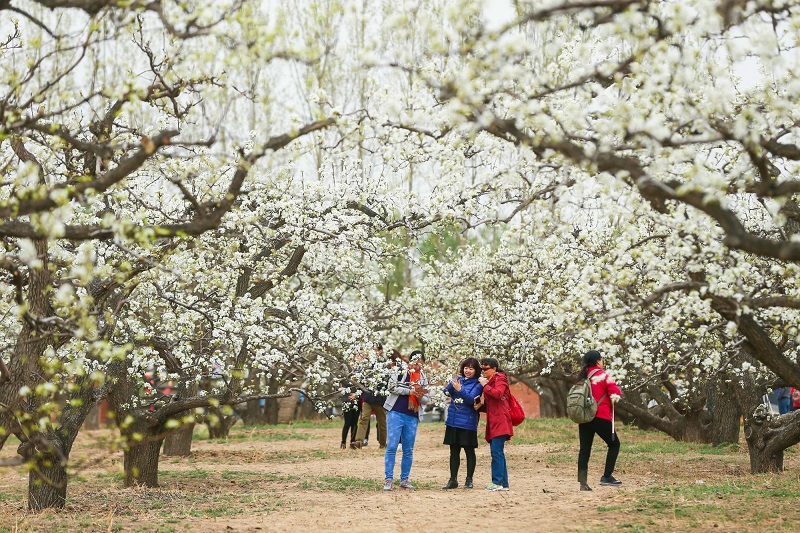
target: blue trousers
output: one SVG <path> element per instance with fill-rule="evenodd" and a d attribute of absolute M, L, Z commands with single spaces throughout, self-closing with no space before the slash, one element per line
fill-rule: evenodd
<path fill-rule="evenodd" d="M 393 475 L 396 459 L 397 450 L 402 437 L 401 480 L 408 480 L 409 478 L 413 460 L 413 452 L 419 419 L 417 416 L 412 416 L 392 411 L 389 411 L 386 416 L 387 424 L 387 439 L 385 456 L 384 460 L 385 464 L 385 479 L 394 479 Z"/>
<path fill-rule="evenodd" d="M 792 411 L 792 399 L 788 397 L 783 397 L 778 399 L 779 414 L 783 415 L 788 413 Z"/>
<path fill-rule="evenodd" d="M 506 460 L 504 453 L 504 445 L 507 439 L 507 435 L 501 435 L 490 440 L 491 461 L 492 483 L 498 485 L 508 488 L 509 484 Z"/>

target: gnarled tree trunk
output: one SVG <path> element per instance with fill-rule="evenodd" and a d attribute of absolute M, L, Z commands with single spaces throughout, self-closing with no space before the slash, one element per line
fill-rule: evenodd
<path fill-rule="evenodd" d="M 737 400 L 737 391 L 733 381 L 722 377 L 709 390 L 708 406 L 712 414 L 711 429 L 712 445 L 717 446 L 724 444 L 738 444 L 740 433 L 740 422 L 743 412 Z"/>
<path fill-rule="evenodd" d="M 28 496 L 28 506 L 31 511 L 39 511 L 50 508 L 62 509 L 66 501 L 68 478 L 66 469 L 72 446 L 88 414 L 98 400 L 95 394 L 94 385 L 89 377 L 82 377 L 75 380 L 76 388 L 66 404 L 61 413 L 60 424 L 57 428 L 37 434 L 36 449 L 33 449 L 33 442 L 23 443 L 20 447 L 21 454 L 32 462 L 32 468 L 29 473 Z"/>
<path fill-rule="evenodd" d="M 780 417 L 775 417 L 769 412 L 767 406 L 763 405 L 757 407 L 754 413 L 745 419 L 745 437 L 747 441 L 751 468 L 751 473 L 782 472 L 784 467 L 784 451 L 785 447 L 777 446 L 772 442 L 776 433 L 780 431 L 781 425 Z"/>
<path fill-rule="evenodd" d="M 163 439 L 151 434 L 147 436 L 140 442 L 132 442 L 128 438 L 128 446 L 124 453 L 124 486 L 129 487 L 139 485 L 153 488 L 158 486 L 158 469 L 160 450 Z"/>
<path fill-rule="evenodd" d="M 34 460 L 33 470 L 29 473 L 28 494 L 28 508 L 32 511 L 39 511 L 50 508 L 60 509 L 64 507 L 66 501 L 67 487 L 67 481 L 66 462 L 55 454 L 43 454 Z"/>
<path fill-rule="evenodd" d="M 173 456 L 188 457 L 191 453 L 192 438 L 195 422 L 185 423 L 179 428 L 168 434 L 164 440 L 162 453 L 166 456 Z"/>

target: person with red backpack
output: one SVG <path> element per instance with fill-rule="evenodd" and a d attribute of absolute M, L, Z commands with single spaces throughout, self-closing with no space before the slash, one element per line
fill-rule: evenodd
<path fill-rule="evenodd" d="M 591 384 L 593 398 L 598 402 L 597 412 L 593 420 L 579 425 L 579 432 L 580 448 L 578 456 L 578 479 L 581 491 L 592 491 L 588 483 L 588 466 L 593 441 L 595 434 L 604 440 L 608 447 L 603 475 L 600 480 L 600 485 L 618 487 L 623 483 L 614 478 L 613 474 L 620 447 L 619 439 L 614 431 L 613 418 L 613 404 L 617 402 L 622 394 L 620 388 L 609 374 L 603 370 L 602 355 L 597 350 L 589 350 L 583 357 L 584 364 L 578 379 L 584 379 L 588 377 Z"/>
<path fill-rule="evenodd" d="M 509 384 L 506 374 L 500 370 L 498 362 L 495 358 L 485 358 L 480 361 L 481 369 L 483 374 L 479 379 L 480 384 L 483 385 L 483 393 L 480 400 L 475 406 L 476 410 L 485 409 L 487 415 L 485 440 L 490 443 L 492 481 L 485 489 L 489 491 L 509 491 L 509 484 L 507 466 L 504 451 L 504 443 L 514 435 L 510 411 L 510 391 Z"/>

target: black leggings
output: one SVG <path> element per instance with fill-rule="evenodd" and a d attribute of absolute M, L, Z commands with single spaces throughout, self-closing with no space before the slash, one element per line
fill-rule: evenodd
<path fill-rule="evenodd" d="M 603 477 L 608 477 L 613 474 L 620 447 L 619 439 L 615 432 L 612 435 L 612 421 L 604 419 L 595 418 L 587 423 L 579 424 L 579 429 L 580 449 L 578 457 L 578 468 L 579 476 L 588 470 L 588 466 L 594 437 L 596 433 L 608 446 Z"/>
<path fill-rule="evenodd" d="M 456 479 L 457 477 L 460 464 L 460 451 L 462 447 L 455 444 L 450 444 L 450 474 L 452 479 Z M 472 479 L 476 465 L 476 455 L 475 448 L 471 447 L 463 447 L 466 456 L 467 466 L 467 478 Z"/>
<path fill-rule="evenodd" d="M 350 443 L 355 440 L 356 433 L 360 416 L 360 409 L 348 409 L 343 412 L 344 425 L 342 431 L 342 443 L 346 443 L 347 434 L 350 430 Z"/>

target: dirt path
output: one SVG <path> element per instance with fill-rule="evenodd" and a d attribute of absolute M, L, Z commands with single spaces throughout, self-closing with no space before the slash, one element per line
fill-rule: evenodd
<path fill-rule="evenodd" d="M 601 521 L 594 511 L 598 506 L 609 507 L 621 503 L 629 490 L 648 482 L 622 475 L 626 485 L 619 489 L 595 486 L 593 492 L 579 492 L 572 461 L 566 465 L 564 454 L 577 454 L 577 435 L 574 448 L 539 445 L 515 445 L 512 440 L 506 448 L 511 488 L 509 492 L 488 492 L 483 489 L 490 480 L 489 446 L 483 440 L 478 449 L 478 462 L 474 489 L 440 490 L 449 477 L 448 463 L 449 449 L 441 444 L 443 433 L 442 425 L 420 425 L 411 479 L 424 487 L 413 491 L 394 490 L 386 493 L 372 490 L 335 491 L 276 486 L 271 496 L 284 502 L 280 508 L 267 514 L 196 520 L 187 523 L 190 530 L 218 532 L 293 531 L 338 531 L 361 532 L 392 531 L 479 531 L 487 528 L 494 532 L 507 531 L 581 531 L 610 528 L 607 516 Z M 302 441 L 267 442 L 225 445 L 263 460 L 241 465 L 231 464 L 203 464 L 203 468 L 230 470 L 240 468 L 278 477 L 295 476 L 311 480 L 324 476 L 374 479 L 377 486 L 383 479 L 383 452 L 373 445 L 361 450 L 338 450 L 338 429 L 312 430 L 318 438 Z M 288 445 L 295 452 L 328 451 L 327 457 L 291 463 L 269 463 L 269 456 L 274 453 L 285 453 Z M 599 479 L 603 450 L 596 446 L 590 476 Z M 200 456 L 213 445 L 198 442 L 195 449 Z M 187 468 L 183 463 L 163 464 L 165 470 Z M 550 454 L 560 455 L 560 460 L 547 461 Z M 624 450 L 619 463 L 624 464 Z M 464 476 L 462 462 L 461 485 Z"/>

